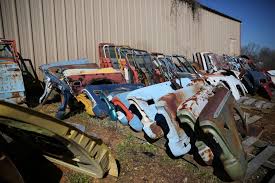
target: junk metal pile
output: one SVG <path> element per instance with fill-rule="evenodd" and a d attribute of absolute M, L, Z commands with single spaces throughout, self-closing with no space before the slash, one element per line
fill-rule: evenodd
<path fill-rule="evenodd" d="M 7 152 L 1 150 L 0 155 L 4 157 L 16 148 L 16 144 L 23 144 L 39 151 L 46 159 L 92 176 L 101 178 L 107 173 L 118 177 L 118 171 L 116 162 L 110 151 L 100 140 L 87 135 L 76 128 L 61 121 L 66 115 L 66 110 L 71 101 L 77 101 L 83 104 L 87 113 L 92 117 L 103 118 L 107 117 L 133 129 L 133 133 L 142 131 L 151 139 L 157 140 L 163 137 L 167 138 L 169 151 L 176 157 L 182 156 L 194 149 L 204 162 L 208 165 L 212 165 L 213 160 L 217 159 L 221 162 L 226 173 L 233 180 L 242 180 L 246 174 L 248 158 L 241 142 L 248 137 L 260 135 L 249 128 L 246 122 L 246 117 L 236 101 L 248 93 L 252 95 L 257 93 L 269 99 L 273 96 L 270 88 L 274 86 L 273 80 L 275 75 L 273 71 L 265 72 L 260 71 L 249 57 L 245 56 L 234 57 L 207 52 L 193 53 L 193 62 L 188 61 L 183 55 L 166 55 L 159 53 L 150 53 L 145 50 L 105 43 L 99 44 L 99 66 L 86 59 L 59 61 L 49 64 L 41 65 L 40 68 L 44 75 L 44 84 L 38 80 L 30 61 L 22 58 L 16 50 L 15 40 L 0 40 L 0 68 L 1 72 L 0 84 L 0 132 L 1 146 L 9 147 Z M 17 105 L 24 103 L 31 107 L 36 101 L 43 106 L 54 89 L 61 97 L 60 105 L 56 114 L 56 119 Z M 18 176 L 18 172 L 12 166 L 14 174 Z M 8 163 L 12 164 L 12 160 L 8 159 Z M 16 142 L 10 144 L 11 139 Z M 32 88 L 36 88 L 36 93 Z"/>

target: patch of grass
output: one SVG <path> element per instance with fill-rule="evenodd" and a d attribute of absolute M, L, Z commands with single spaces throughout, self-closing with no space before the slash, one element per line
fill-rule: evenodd
<path fill-rule="evenodd" d="M 153 145 L 149 143 L 145 142 L 141 143 L 131 134 L 130 134 L 119 144 L 118 144 L 117 148 L 118 156 L 123 157 L 129 152 L 145 152 L 154 153 L 154 155 L 157 151 L 157 148 Z"/>
<path fill-rule="evenodd" d="M 211 168 L 207 167 L 203 167 L 199 166 L 200 167 L 196 168 L 192 165 L 187 163 L 185 165 L 186 169 L 190 171 L 190 173 L 194 174 L 194 176 L 195 176 L 202 180 L 207 180 L 207 182 L 212 183 L 218 183 L 222 182 L 222 181 L 218 179 L 219 178 L 213 175 L 213 170 L 211 166 Z"/>
<path fill-rule="evenodd" d="M 88 115 L 84 110 L 83 112 L 76 114 L 70 117 L 67 121 L 78 123 L 83 125 L 87 127 L 91 126 L 94 127 L 95 125 L 99 127 L 108 128 L 115 128 L 116 126 L 116 122 L 112 121 L 108 118 L 101 119 Z"/>
<path fill-rule="evenodd" d="M 112 120 L 108 117 L 103 119 L 97 119 L 99 118 L 91 119 L 94 121 L 100 126 L 107 128 L 116 128 L 116 123 L 118 122 L 114 121 L 110 121 Z"/>
<path fill-rule="evenodd" d="M 67 177 L 70 183 L 89 183 L 90 181 L 90 177 L 86 175 L 79 173 L 71 173 L 73 174 L 68 174 L 68 177 Z"/>
<path fill-rule="evenodd" d="M 194 166 L 192 163 L 186 162 L 189 161 L 196 163 L 191 160 L 188 159 L 193 157 L 189 156 L 185 156 L 184 158 L 188 161 L 184 161 L 186 160 L 180 158 L 176 159 L 173 159 L 167 155 L 165 155 L 165 154 L 160 157 L 160 163 L 164 164 L 168 166 L 174 166 L 184 170 L 185 172 L 185 173 L 194 175 L 194 177 L 196 177 L 201 180 L 207 180 L 207 182 L 212 183 L 216 183 L 223 182 L 217 178 L 217 177 L 213 175 L 213 171 L 212 167 L 206 167 L 198 165 L 197 166 L 199 167 Z"/>

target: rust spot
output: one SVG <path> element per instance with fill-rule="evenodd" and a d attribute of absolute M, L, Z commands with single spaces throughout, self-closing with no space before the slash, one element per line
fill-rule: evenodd
<path fill-rule="evenodd" d="M 178 110 L 187 109 L 187 104 L 186 103 L 190 101 L 196 101 L 197 103 L 197 96 L 198 96 L 200 92 L 199 90 L 196 94 L 189 98 L 185 101 L 184 102 L 180 107 L 180 109 Z"/>
<path fill-rule="evenodd" d="M 12 92 L 12 98 L 16 98 L 20 97 L 20 96 L 19 92 Z"/>
<path fill-rule="evenodd" d="M 205 157 L 205 160 L 209 160 L 204 162 L 208 165 L 212 165 L 213 159 L 214 159 L 214 155 L 210 148 L 207 149 L 203 152 L 200 154 Z"/>
<path fill-rule="evenodd" d="M 204 80 L 200 78 L 196 79 L 193 79 L 192 82 L 193 84 L 198 83 L 204 83 Z"/>
<path fill-rule="evenodd" d="M 224 88 L 217 88 L 216 90 L 216 94 L 208 99 L 208 103 L 207 107 L 205 107 L 202 111 L 200 115 L 200 118 L 201 120 L 210 119 L 214 116 L 213 115 L 218 107 L 219 105 L 222 101 L 228 90 Z"/>
<path fill-rule="evenodd" d="M 155 135 L 156 133 L 157 138 L 159 138 L 163 137 L 164 133 L 160 126 L 159 127 L 156 123 L 152 123 L 154 124 L 150 125 L 150 128 Z"/>

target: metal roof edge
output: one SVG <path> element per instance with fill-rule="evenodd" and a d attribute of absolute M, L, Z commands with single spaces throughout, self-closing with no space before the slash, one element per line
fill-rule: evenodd
<path fill-rule="evenodd" d="M 201 8 L 208 11 L 224 17 L 238 22 L 241 23 L 243 22 L 240 20 L 230 16 L 218 11 L 208 7 L 202 4 L 199 4 Z"/>

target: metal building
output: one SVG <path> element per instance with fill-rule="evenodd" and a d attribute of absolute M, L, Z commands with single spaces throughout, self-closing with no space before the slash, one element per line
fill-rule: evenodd
<path fill-rule="evenodd" d="M 240 52 L 240 37 L 241 21 L 228 16 L 206 7 L 202 6 L 196 13 L 194 19 L 192 10 L 182 3 L 174 12 L 172 5 L 172 0 L 0 0 L 0 36 L 9 39 L 16 39 L 18 47 L 24 57 L 32 59 L 36 67 L 45 63 L 50 63 L 59 60 L 82 58 L 87 57 L 93 62 L 97 62 L 98 54 L 97 45 L 101 42 L 111 42 L 117 44 L 130 46 L 151 51 L 162 52 L 168 54 L 176 53 L 184 55 L 191 58 L 193 52 L 202 51 L 212 51 L 220 54 L 224 53 L 237 56 Z"/>

